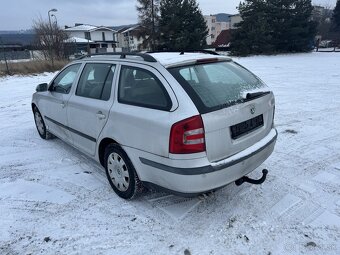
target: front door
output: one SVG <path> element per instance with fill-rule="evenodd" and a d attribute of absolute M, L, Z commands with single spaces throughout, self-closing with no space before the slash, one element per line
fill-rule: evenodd
<path fill-rule="evenodd" d="M 71 143 L 72 141 L 69 132 L 67 128 L 67 115 L 66 111 L 67 107 L 67 103 L 70 97 L 70 91 L 73 85 L 77 79 L 78 74 L 81 64 L 75 64 L 67 67 L 61 72 L 55 78 L 50 85 L 47 97 L 42 98 L 40 103 L 40 107 L 43 111 L 44 118 L 46 122 L 47 128 L 54 134 L 63 140 L 67 141 Z"/>

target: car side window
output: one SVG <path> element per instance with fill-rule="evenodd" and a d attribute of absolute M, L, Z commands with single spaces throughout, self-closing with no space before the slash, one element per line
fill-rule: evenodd
<path fill-rule="evenodd" d="M 105 100 L 106 102 L 110 98 L 113 79 L 115 69 L 115 65 L 110 64 L 106 63 L 90 63 L 85 65 L 85 66 L 79 80 L 76 92 L 76 96 L 80 96 L 95 99 Z"/>
<path fill-rule="evenodd" d="M 139 106 L 149 108 L 169 111 L 172 106 L 171 100 L 166 90 L 160 80 L 152 73 L 150 71 L 135 67 L 127 66 L 122 66 L 120 74 L 119 84 L 118 91 L 118 101 L 121 103 Z"/>
<path fill-rule="evenodd" d="M 76 64 L 69 66 L 66 68 L 60 73 L 58 75 L 54 80 L 52 84 L 51 91 L 59 93 L 68 94 L 76 77 L 78 72 L 81 65 L 80 63 L 78 64 Z"/>
<path fill-rule="evenodd" d="M 197 75 L 193 67 L 187 67 L 189 68 L 184 68 L 180 70 L 180 73 L 184 79 L 188 82 L 193 85 L 198 84 L 199 82 Z"/>

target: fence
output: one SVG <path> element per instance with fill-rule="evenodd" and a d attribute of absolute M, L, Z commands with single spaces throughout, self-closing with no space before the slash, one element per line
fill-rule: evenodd
<path fill-rule="evenodd" d="M 340 48 L 319 48 L 315 50 L 317 51 L 315 52 L 340 52 Z"/>
<path fill-rule="evenodd" d="M 5 60 L 5 56 L 7 60 L 14 60 L 29 59 L 31 58 L 30 51 L 26 50 L 24 51 L 6 51 L 0 52 L 0 61 L 3 60 Z"/>

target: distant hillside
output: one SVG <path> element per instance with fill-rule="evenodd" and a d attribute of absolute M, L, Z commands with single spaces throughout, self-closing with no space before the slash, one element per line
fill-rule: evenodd
<path fill-rule="evenodd" d="M 31 33 L 20 33 L 13 31 L 13 33 L 3 33 L 0 30 L 0 35 L 1 39 L 4 44 L 21 44 L 19 45 L 26 46 L 33 45 L 34 43 L 35 38 L 35 34 Z M 8 32 L 7 30 L 6 32 Z"/>
<path fill-rule="evenodd" d="M 0 30 L 0 35 L 9 34 L 34 34 L 34 31 L 31 29 L 27 29 L 29 30 L 16 30 L 10 31 L 4 30 Z"/>
<path fill-rule="evenodd" d="M 232 14 L 221 13 L 213 15 L 216 16 L 216 21 L 219 22 L 228 22 L 230 21 L 230 17 L 228 17 Z"/>

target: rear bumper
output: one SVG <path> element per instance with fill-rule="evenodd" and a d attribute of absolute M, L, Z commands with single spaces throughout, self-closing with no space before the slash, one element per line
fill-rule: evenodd
<path fill-rule="evenodd" d="M 268 135 L 260 141 L 252 146 L 232 156 L 217 162 L 209 163 L 208 160 L 197 159 L 197 162 L 190 160 L 169 160 L 164 164 L 141 157 L 139 157 L 140 161 L 144 167 L 142 168 L 148 167 L 155 175 L 146 175 L 149 177 L 145 180 L 141 179 L 148 184 L 159 186 L 166 190 L 181 194 L 193 194 L 202 193 L 222 187 L 248 174 L 262 164 L 271 154 L 273 152 L 277 137 L 277 131 L 273 128 Z"/>

